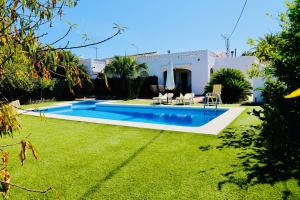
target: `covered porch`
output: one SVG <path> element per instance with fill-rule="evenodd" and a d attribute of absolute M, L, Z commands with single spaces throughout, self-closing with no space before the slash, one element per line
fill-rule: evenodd
<path fill-rule="evenodd" d="M 186 93 L 190 93 L 191 91 L 191 74 L 192 74 L 191 70 L 187 69 L 178 68 L 174 68 L 174 73 L 175 89 L 175 93 L 177 94 L 181 93 L 185 94 Z M 164 85 L 166 84 L 167 73 L 166 69 L 163 73 Z"/>

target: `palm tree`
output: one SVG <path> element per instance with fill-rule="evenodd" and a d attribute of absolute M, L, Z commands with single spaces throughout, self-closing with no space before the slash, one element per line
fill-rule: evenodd
<path fill-rule="evenodd" d="M 133 57 L 125 56 L 115 56 L 110 63 L 105 66 L 104 72 L 107 77 L 112 78 L 120 78 L 126 80 L 130 79 L 134 79 L 138 77 L 144 77 L 148 75 L 147 71 L 148 67 L 145 63 L 139 64 L 136 61 Z"/>
<path fill-rule="evenodd" d="M 120 81 L 120 86 L 123 87 L 126 92 L 126 96 L 129 97 L 137 97 L 139 93 L 145 79 L 148 75 L 148 71 L 147 73 L 148 68 L 146 64 L 144 63 L 139 64 L 136 61 L 133 57 L 127 56 L 115 56 L 110 63 L 105 66 L 104 71 L 104 75 L 109 78 L 119 78 L 121 82 Z M 106 83 L 109 89 L 108 82 L 106 79 Z"/>

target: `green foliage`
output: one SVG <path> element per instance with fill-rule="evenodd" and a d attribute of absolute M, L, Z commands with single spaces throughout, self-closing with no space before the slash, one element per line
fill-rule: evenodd
<path fill-rule="evenodd" d="M 27 67 L 26 64 L 18 62 L 14 62 L 16 63 L 8 64 L 7 62 L 3 68 L 3 72 L 1 76 L 0 77 L 0 89 L 3 94 L 7 94 L 6 97 L 10 99 L 11 99 L 9 93 L 12 93 L 17 90 L 28 92 L 28 93 L 32 91 L 34 87 L 35 81 L 31 73 L 28 69 L 28 65 Z"/>
<path fill-rule="evenodd" d="M 74 87 L 82 86 L 82 78 L 88 79 L 83 71 L 78 64 L 78 59 L 69 52 L 63 51 L 68 49 L 85 47 L 101 43 L 111 39 L 121 33 L 123 29 L 119 26 L 117 32 L 112 36 L 102 41 L 95 43 L 72 47 L 67 46 L 55 48 L 54 45 L 63 40 L 69 33 L 74 26 L 70 25 L 69 30 L 61 37 L 51 43 L 45 44 L 41 43 L 41 38 L 45 37 L 49 33 L 41 33 L 41 26 L 47 26 L 52 27 L 57 18 L 63 16 L 63 12 L 66 7 L 73 7 L 77 5 L 78 0 L 0 0 L 0 17 L 1 21 L 0 28 L 0 105 L 0 135 L 7 135 L 12 136 L 13 132 L 19 129 L 20 125 L 17 120 L 17 112 L 15 108 L 9 104 L 10 100 L 29 97 L 38 91 L 43 99 L 43 92 L 53 88 L 55 81 L 63 79 L 71 92 Z M 10 187 L 17 187 L 24 190 L 34 192 L 45 193 L 52 188 L 44 191 L 38 190 L 32 190 L 10 183 L 11 178 L 7 169 L 7 160 L 8 156 L 3 155 L 2 160 L 5 166 L 2 166 L 0 172 L 0 193 L 7 197 Z M 26 158 L 26 150 L 30 150 L 37 160 L 37 154 L 31 143 L 26 140 L 21 140 L 22 150 L 20 154 L 20 158 L 23 163 Z M 9 145 L 5 145 L 0 148 L 3 153 L 2 147 L 13 146 L 20 143 Z"/>
<path fill-rule="evenodd" d="M 42 1 L 38 0 L 30 1 L 8 0 L 0 2 L 0 10 L 1 26 L 0 39 L 1 47 L 0 51 L 1 55 L 0 64 L 0 70 L 5 72 L 4 66 L 7 64 L 13 64 L 21 58 L 26 59 L 28 69 L 32 72 L 34 76 L 39 76 L 44 79 L 49 79 L 50 71 L 56 71 L 57 65 L 57 60 L 60 52 L 56 51 L 51 45 L 56 43 L 44 45 L 38 40 L 46 35 L 39 35 L 40 26 L 47 24 L 51 25 L 56 16 L 62 16 L 64 7 L 72 7 L 77 4 L 77 0 L 58 0 Z M 70 70 L 66 70 L 66 77 L 72 85 L 75 84 L 74 80 L 68 77 L 73 76 L 74 71 Z M 67 65 L 65 69 L 68 69 Z"/>
<path fill-rule="evenodd" d="M 254 64 L 251 64 L 250 68 L 247 68 L 246 71 L 247 75 L 250 79 L 254 78 L 263 77 L 263 74 L 261 70 L 261 66 L 262 65 L 258 64 L 252 63 Z"/>
<path fill-rule="evenodd" d="M 40 34 L 40 27 L 44 25 L 52 25 L 56 17 L 62 16 L 64 8 L 76 6 L 77 0 L 48 0 L 50 1 L 36 0 L 31 1 L 25 0 L 0 0 L 0 17 L 1 21 L 0 28 L 0 77 L 0 83 L 1 99 L 7 101 L 12 100 L 16 98 L 21 99 L 30 97 L 30 94 L 34 93 L 38 90 L 44 90 L 53 87 L 52 73 L 56 73 L 58 66 L 58 60 L 67 60 L 64 64 L 69 63 L 67 59 L 68 54 L 63 54 L 56 50 L 52 45 L 56 43 L 46 44 L 41 43 L 40 39 L 46 35 Z M 64 65 L 65 73 L 60 75 L 65 77 L 68 81 L 70 88 L 78 83 L 77 78 L 73 78 L 77 75 L 77 70 L 75 66 Z"/>
<path fill-rule="evenodd" d="M 262 62 L 266 62 L 276 56 L 276 51 L 273 47 L 279 44 L 279 40 L 276 34 L 266 34 L 263 38 L 259 38 L 257 42 L 257 44 L 255 48 L 255 56 Z"/>
<path fill-rule="evenodd" d="M 139 64 L 136 61 L 133 57 L 127 56 L 115 56 L 109 64 L 105 66 L 104 73 L 110 78 L 132 79 L 139 77 L 143 77 L 148 75 L 147 71 L 148 67 L 145 63 Z"/>
<path fill-rule="evenodd" d="M 280 44 L 280 39 L 277 34 L 265 34 L 265 36 L 261 37 L 257 40 L 249 39 L 247 43 L 253 48 L 249 51 L 244 52 L 242 55 L 248 55 L 255 56 L 259 59 L 260 63 L 261 64 L 252 64 L 250 68 L 248 70 L 247 68 L 247 73 L 250 78 L 258 77 L 263 78 L 265 78 L 272 70 L 268 65 L 269 61 L 277 56 L 277 53 L 275 47 L 275 46 Z M 264 67 L 261 67 L 263 63 Z"/>
<path fill-rule="evenodd" d="M 222 68 L 215 72 L 214 72 L 208 84 L 205 88 L 205 92 L 208 93 L 208 92 L 212 92 L 213 86 L 215 84 L 222 84 L 222 93 L 221 97 L 223 102 L 226 103 L 235 103 L 247 100 L 247 98 L 251 93 L 251 86 L 250 82 L 246 79 L 244 75 L 241 71 L 237 69 L 226 68 Z"/>
<path fill-rule="evenodd" d="M 13 63 L 4 63 L 2 76 L 0 76 L 0 92 L 10 101 L 18 99 L 23 103 L 30 101 L 28 99 L 35 100 L 46 98 L 71 99 L 78 96 L 79 93 L 83 93 L 83 87 L 86 91 L 89 87 L 93 89 L 93 85 L 90 81 L 90 77 L 85 68 L 79 61 L 78 57 L 74 55 L 69 51 L 58 51 L 58 58 L 56 61 L 56 71 L 51 70 L 46 76 L 36 71 L 33 73 L 31 68 L 26 60 L 22 59 L 18 59 Z M 68 79 L 65 75 L 67 70 L 73 70 L 72 74 Z M 39 54 L 39 60 L 46 60 L 45 54 Z M 69 80 L 72 80 L 72 85 Z"/>
<path fill-rule="evenodd" d="M 123 88 L 122 90 L 127 92 L 125 92 L 125 97 L 128 98 L 136 98 L 139 94 L 141 88 L 145 79 L 148 75 L 148 71 L 147 73 L 148 68 L 146 64 L 144 63 L 140 64 L 136 62 L 136 61 L 133 57 L 125 56 L 115 56 L 109 64 L 105 66 L 104 73 L 106 81 L 106 83 L 108 83 L 107 87 L 110 88 L 109 83 L 109 81 L 107 81 L 106 77 L 111 78 L 118 78 Z"/>
<path fill-rule="evenodd" d="M 272 177 L 267 181 L 273 183 L 295 178 L 300 181 L 300 133 L 300 97 L 285 99 L 284 96 L 300 88 L 300 1 L 296 0 L 287 2 L 287 12 L 279 15 L 281 22 L 282 30 L 274 35 L 265 35 L 265 38 L 260 38 L 254 49 L 256 55 L 265 65 L 261 72 L 266 80 L 263 95 L 265 102 L 262 106 L 263 109 L 255 112 L 253 112 L 263 120 L 262 129 L 259 140 L 255 143 L 256 153 L 256 160 L 260 161 L 262 165 L 256 168 L 252 167 L 253 174 L 255 173 L 261 177 L 258 178 Z"/>
<path fill-rule="evenodd" d="M 266 102 L 263 113 L 264 119 L 264 133 L 269 142 L 275 150 L 276 149 L 286 151 L 290 148 L 289 152 L 291 153 L 300 150 L 297 146 L 300 141 L 299 130 L 300 132 L 300 126 L 298 122 L 300 121 L 300 99 L 298 98 L 288 100 L 283 98 L 283 96 L 295 90 L 300 87 L 300 4 L 299 0 L 296 0 L 288 4 L 288 12 L 286 13 L 287 19 L 285 19 L 283 29 L 280 33 L 278 33 L 276 41 L 271 48 L 273 51 L 268 60 L 269 73 L 266 74 L 268 77 L 263 94 Z M 258 53 L 261 50 L 257 48 Z"/>
<path fill-rule="evenodd" d="M 50 89 L 53 87 L 54 80 L 47 78 L 41 77 L 32 72 L 32 67 L 31 69 L 30 63 L 27 58 L 22 56 L 22 53 L 20 53 L 20 57 L 15 59 L 13 63 L 8 62 L 3 64 L 2 69 L 2 73 L 0 77 L 0 90 L 3 95 L 10 101 L 17 99 L 19 99 L 22 101 L 29 98 L 35 91 Z M 34 94 L 33 96 L 30 98 L 34 98 Z M 41 98 L 39 96 L 35 98 Z"/>
<path fill-rule="evenodd" d="M 21 129 L 20 128 L 20 122 L 19 122 L 17 109 L 15 108 L 11 105 L 4 102 L 0 102 L 0 136 L 7 135 L 12 136 L 13 132 L 13 131 Z"/>
<path fill-rule="evenodd" d="M 295 0 L 294 2 L 288 2 L 288 12 L 280 15 L 283 30 L 275 35 L 266 35 L 265 38 L 260 38 L 255 47 L 256 54 L 260 60 L 266 64 L 266 67 L 262 70 L 267 80 L 263 94 L 266 102 L 264 106 L 264 110 L 261 115 L 265 121 L 264 126 L 264 133 L 268 136 L 270 140 L 277 138 L 278 142 L 276 146 L 285 142 L 286 144 L 295 142 L 294 137 L 299 137 L 294 135 L 295 131 L 298 132 L 300 128 L 298 124 L 294 120 L 300 120 L 300 109 L 299 98 L 287 100 L 282 97 L 300 87 L 300 27 L 299 23 L 300 13 L 299 9 L 300 5 L 299 0 Z M 282 140 L 284 137 L 286 141 Z"/>
<path fill-rule="evenodd" d="M 90 77 L 85 67 L 79 62 L 79 58 L 73 54 L 72 53 L 71 51 L 58 51 L 56 63 L 57 67 L 55 72 L 50 72 L 51 76 L 51 77 L 55 79 L 55 82 L 64 82 L 64 84 L 68 87 L 72 94 L 74 92 L 73 88 L 83 87 L 83 84 L 90 83 Z M 67 76 L 64 75 L 67 74 Z"/>
<path fill-rule="evenodd" d="M 241 56 L 255 56 L 255 53 L 252 51 L 244 51 Z"/>

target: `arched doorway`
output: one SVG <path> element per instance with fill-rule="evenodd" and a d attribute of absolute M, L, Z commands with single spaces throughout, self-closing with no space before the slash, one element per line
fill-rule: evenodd
<path fill-rule="evenodd" d="M 187 69 L 179 69 L 175 68 L 174 71 L 174 77 L 176 88 L 176 93 L 181 93 L 185 94 L 186 93 L 190 93 L 191 91 L 191 71 Z M 168 71 L 164 71 L 164 86 L 166 82 L 167 72 Z"/>

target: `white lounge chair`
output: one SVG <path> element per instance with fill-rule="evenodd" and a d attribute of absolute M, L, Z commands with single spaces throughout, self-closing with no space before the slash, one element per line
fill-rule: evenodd
<path fill-rule="evenodd" d="M 195 95 L 194 93 L 186 93 L 183 97 L 183 104 L 188 103 L 190 104 L 194 103 L 194 99 Z"/>
<path fill-rule="evenodd" d="M 175 101 L 176 99 L 176 104 L 180 104 L 183 103 L 183 100 L 184 97 L 181 92 L 179 97 L 176 97 Z"/>
<path fill-rule="evenodd" d="M 173 93 L 167 93 L 161 97 L 160 100 L 161 103 L 165 102 L 168 103 L 172 103 L 172 99 L 174 95 Z"/>
<path fill-rule="evenodd" d="M 160 103 L 160 98 L 164 96 L 160 93 L 159 93 L 158 97 L 153 97 L 152 101 L 153 99 L 153 104 L 158 103 Z"/>

